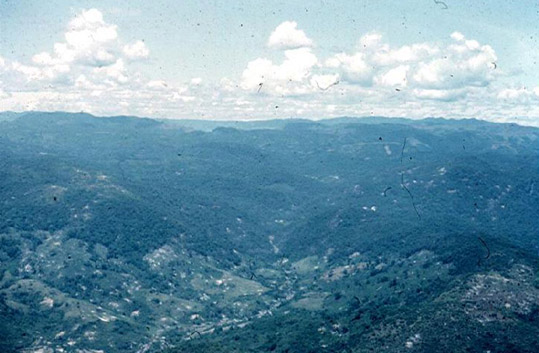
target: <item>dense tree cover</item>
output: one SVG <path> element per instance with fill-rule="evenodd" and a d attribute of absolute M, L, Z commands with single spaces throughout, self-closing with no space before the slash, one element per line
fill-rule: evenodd
<path fill-rule="evenodd" d="M 29 113 L 0 121 L 0 322 L 0 351 L 12 351 L 38 345 L 72 350 L 88 348 L 110 352 L 133 351 L 148 343 L 150 351 L 185 352 L 274 352 L 463 351 L 534 351 L 538 335 L 538 309 L 530 303 L 539 298 L 537 224 L 539 209 L 539 130 L 510 124 L 492 124 L 473 120 L 337 119 L 319 122 L 297 120 L 244 123 L 161 121 L 126 117 L 96 118 L 86 114 Z M 510 298 L 505 302 L 483 302 L 487 298 Z M 481 295 L 474 295 L 470 288 L 480 288 Z"/>

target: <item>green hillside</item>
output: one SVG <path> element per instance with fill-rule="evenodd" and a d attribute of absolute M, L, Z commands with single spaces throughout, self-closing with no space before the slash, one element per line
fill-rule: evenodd
<path fill-rule="evenodd" d="M 288 120 L 242 123 L 163 121 L 126 117 L 97 118 L 87 114 L 35 113 L 0 115 L 0 352 L 13 352 L 169 352 L 536 352 L 539 337 L 539 129 L 511 124 L 494 124 L 473 120 L 339 119 L 320 121 Z"/>

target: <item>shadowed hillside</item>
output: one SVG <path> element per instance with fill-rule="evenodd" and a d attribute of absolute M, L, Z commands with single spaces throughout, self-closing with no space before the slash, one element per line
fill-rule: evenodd
<path fill-rule="evenodd" d="M 538 220 L 539 208 L 539 129 L 511 124 L 493 124 L 474 120 L 338 119 L 322 121 L 284 120 L 245 123 L 231 122 L 162 121 L 129 117 L 97 118 L 87 114 L 50 113 L 0 114 L 0 351 L 78 352 L 91 349 L 112 352 L 434 352 L 534 352 L 539 336 Z"/>

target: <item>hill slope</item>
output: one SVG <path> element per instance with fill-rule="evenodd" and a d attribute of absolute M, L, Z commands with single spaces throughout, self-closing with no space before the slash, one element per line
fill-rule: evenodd
<path fill-rule="evenodd" d="M 120 352 L 130 351 L 211 352 L 418 351 L 534 351 L 539 336 L 538 221 L 539 129 L 474 121 L 365 119 L 342 119 L 317 122 L 290 120 L 221 126 L 217 123 L 171 122 L 127 117 L 97 118 L 86 114 L 29 113 L 13 115 L 0 120 L 0 351 L 10 352 L 43 348 L 75 352 L 86 349 Z"/>

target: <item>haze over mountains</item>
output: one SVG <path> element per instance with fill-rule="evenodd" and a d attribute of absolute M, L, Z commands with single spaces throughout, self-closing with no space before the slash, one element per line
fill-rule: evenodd
<path fill-rule="evenodd" d="M 538 213 L 539 129 L 511 124 L 495 124 L 475 120 L 347 118 L 317 121 L 301 120 L 273 120 L 257 122 L 165 121 L 122 116 L 101 119 L 87 114 L 29 112 L 0 114 L 0 351 L 5 352 L 411 352 L 535 352 L 539 339 Z"/>

